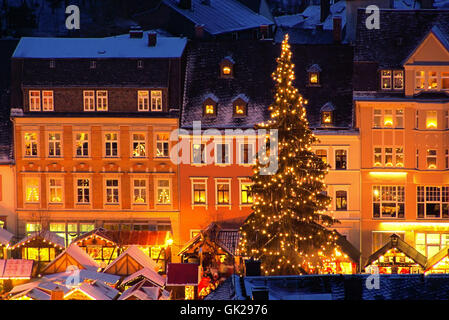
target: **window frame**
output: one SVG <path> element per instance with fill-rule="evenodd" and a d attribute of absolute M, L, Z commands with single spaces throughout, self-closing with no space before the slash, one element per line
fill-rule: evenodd
<path fill-rule="evenodd" d="M 163 110 L 163 94 L 162 90 L 151 90 L 151 95 L 150 93 L 151 101 L 151 111 L 154 112 L 162 112 Z M 159 100 L 160 106 L 158 103 Z"/>
<path fill-rule="evenodd" d="M 147 135 L 143 132 L 131 132 L 131 140 L 132 138 L 131 147 L 131 152 L 132 158 L 144 158 L 148 157 L 147 150 Z M 135 149 L 139 147 L 143 145 L 144 155 L 136 155 L 135 153 Z M 143 135 L 143 139 L 136 139 L 136 135 L 137 137 L 139 135 Z"/>
<path fill-rule="evenodd" d="M 231 143 L 229 142 L 215 142 L 214 147 L 215 164 L 220 166 L 224 166 L 232 164 L 231 163 Z M 227 150 L 226 154 L 227 162 L 220 162 L 219 155 L 219 146 L 225 146 L 226 151 Z M 224 150 L 221 150 L 220 154 L 222 154 L 222 151 Z"/>
<path fill-rule="evenodd" d="M 43 90 L 42 93 L 42 111 L 54 111 L 54 91 L 52 90 Z M 51 94 L 50 96 L 46 96 L 46 94 Z"/>
<path fill-rule="evenodd" d="M 156 199 L 155 203 L 160 206 L 163 205 L 171 205 L 172 203 L 172 184 L 171 179 L 167 178 L 157 178 L 156 181 L 156 190 L 155 195 Z M 161 189 L 168 189 L 168 202 L 160 202 L 159 199 L 159 190 Z M 161 186 L 158 184 L 162 181 L 168 181 L 168 186 Z"/>
<path fill-rule="evenodd" d="M 156 132 L 155 137 L 156 141 L 155 146 L 156 150 L 155 151 L 155 158 L 158 158 L 165 159 L 170 157 L 170 133 L 166 132 Z M 162 145 L 164 153 L 163 155 L 159 151 L 159 146 Z M 162 136 L 168 138 L 166 139 L 160 139 Z M 165 149 L 167 152 L 166 156 L 165 154 Z"/>
<path fill-rule="evenodd" d="M 334 160 L 335 164 L 334 166 L 335 170 L 348 170 L 348 153 L 349 155 L 348 149 L 344 149 L 340 148 L 334 150 Z M 337 152 L 340 151 L 344 151 L 345 153 L 345 166 L 341 168 L 337 168 Z"/>
<path fill-rule="evenodd" d="M 95 90 L 83 90 L 83 110 L 87 112 L 91 112 L 96 110 L 96 97 Z"/>
<path fill-rule="evenodd" d="M 47 132 L 47 146 L 48 150 L 47 155 L 49 158 L 59 158 L 63 157 L 63 152 L 62 148 L 63 146 L 62 137 L 62 133 L 60 132 Z M 59 155 L 56 154 L 52 155 L 50 154 L 51 148 L 52 150 L 51 146 L 53 143 L 53 149 L 57 154 L 56 150 L 58 150 L 57 145 L 59 142 Z M 55 135 L 53 136 L 59 135 L 59 139 L 50 139 L 50 135 Z"/>
<path fill-rule="evenodd" d="M 434 170 L 438 169 L 438 150 L 436 149 L 427 149 L 426 154 L 426 169 L 429 170 Z M 434 164 L 429 165 L 429 159 L 434 159 Z M 434 154 L 429 154 L 429 152 L 434 152 Z M 432 165 L 435 167 L 430 167 Z"/>
<path fill-rule="evenodd" d="M 150 105 L 150 95 L 149 90 L 138 90 L 137 93 L 137 103 L 138 111 L 141 112 L 145 112 L 149 111 Z"/>
<path fill-rule="evenodd" d="M 41 181 L 40 177 L 36 176 L 27 176 L 29 177 L 24 177 L 24 189 L 23 187 L 24 193 L 24 203 L 29 204 L 39 204 L 41 200 Z M 33 181 L 38 182 L 33 186 L 38 188 L 37 189 L 37 198 L 36 200 L 33 196 L 31 200 L 28 200 L 27 194 L 28 192 L 29 181 Z"/>
<path fill-rule="evenodd" d="M 78 205 L 82 205 L 91 204 L 92 201 L 91 196 L 91 179 L 89 178 L 80 177 L 76 177 L 75 182 L 75 194 L 76 204 Z M 86 199 L 86 189 L 87 191 L 87 195 L 88 201 L 79 201 L 79 191 L 82 190 L 82 199 Z M 88 185 L 79 185 L 80 180 L 81 181 L 87 181 Z"/>
<path fill-rule="evenodd" d="M 59 204 L 64 203 L 64 179 L 59 177 L 53 177 L 48 179 L 48 193 L 49 197 L 48 198 L 48 203 L 51 204 Z M 60 194 L 60 201 L 53 201 L 52 198 L 52 190 L 59 190 Z M 52 185 L 52 181 L 60 181 L 61 184 L 59 185 Z"/>
<path fill-rule="evenodd" d="M 208 202 L 207 181 L 207 178 L 192 178 L 191 181 L 191 203 L 192 207 L 197 206 L 206 206 L 207 208 Z M 204 202 L 199 202 L 195 200 L 196 198 L 196 191 L 199 191 L 199 195 L 198 198 L 201 198 L 201 192 L 204 191 Z M 196 184 L 197 185 L 202 185 L 204 188 L 204 190 L 200 189 L 195 189 Z"/>
<path fill-rule="evenodd" d="M 101 112 L 108 111 L 108 90 L 97 90 L 96 93 L 96 110 Z"/>
<path fill-rule="evenodd" d="M 420 220 L 436 219 L 441 220 L 445 219 L 449 219 L 449 185 L 417 185 L 416 188 L 416 218 Z M 428 216 L 427 209 L 428 211 L 428 206 L 433 204 L 438 205 L 439 207 L 439 216 Z M 430 188 L 439 188 L 438 195 L 439 200 L 428 200 L 428 196 L 436 196 L 435 190 L 432 191 L 432 189 L 428 190 Z M 422 216 L 420 213 L 420 205 L 423 210 Z"/>
<path fill-rule="evenodd" d="M 405 205 L 406 201 L 405 186 L 401 185 L 372 185 L 372 191 L 371 195 L 372 203 L 372 215 L 373 219 L 405 219 Z M 383 204 L 394 204 L 396 209 L 395 216 L 384 216 L 382 212 Z M 394 196 L 395 200 L 383 200 L 383 188 L 394 188 Z M 375 204 L 379 204 L 379 216 L 375 216 Z M 379 188 L 379 195 L 375 195 L 375 191 L 376 187 Z M 399 198 L 401 193 L 403 196 L 401 202 Z M 380 199 L 375 201 L 375 196 Z M 402 203 L 402 213 L 400 212 L 401 208 Z M 398 189 L 401 188 L 401 191 Z"/>
<path fill-rule="evenodd" d="M 132 201 L 133 205 L 144 205 L 148 204 L 148 179 L 139 177 L 137 177 L 132 179 Z M 143 202 L 137 202 L 136 199 L 136 190 L 138 191 L 138 195 L 142 198 L 142 193 L 143 195 Z M 139 185 L 135 186 L 137 181 L 139 180 Z M 144 186 L 140 185 L 142 181 L 144 182 Z"/>
<path fill-rule="evenodd" d="M 388 69 L 383 69 L 380 71 L 381 85 L 381 90 L 391 90 L 393 89 L 392 76 L 393 73 L 392 70 Z M 389 81 L 389 87 L 385 87 L 384 84 L 384 80 L 387 80 L 387 84 Z M 388 74 L 383 74 L 385 73 L 390 73 Z"/>
<path fill-rule="evenodd" d="M 84 132 L 79 131 L 75 131 L 74 138 L 75 138 L 74 153 L 74 158 L 88 158 L 90 155 L 90 142 L 89 137 L 90 133 L 88 131 Z M 83 141 L 83 145 L 80 150 L 81 150 L 83 154 L 82 155 L 78 155 L 78 144 L 82 141 Z M 78 139 L 78 135 L 83 135 L 81 134 L 85 134 L 87 138 L 87 140 L 80 140 L 81 136 Z M 85 143 L 87 143 L 87 153 L 85 156 L 84 151 L 85 150 L 84 146 Z"/>
<path fill-rule="evenodd" d="M 23 134 L 23 157 L 26 158 L 34 158 L 39 157 L 39 150 L 40 146 L 39 141 L 40 136 L 38 132 L 30 130 L 31 131 L 25 131 Z M 26 138 L 28 133 L 28 135 L 34 134 L 36 139 L 30 140 L 29 139 L 31 154 L 27 155 L 27 143 L 28 143 Z M 37 151 L 35 152 L 37 153 L 33 154 L 33 150 Z M 35 144 L 35 149 L 34 147 Z"/>
<path fill-rule="evenodd" d="M 105 205 L 120 205 L 120 179 L 115 177 L 108 177 L 104 179 L 104 188 L 105 192 L 104 197 L 105 195 L 105 202 L 104 200 Z M 108 191 L 111 191 L 111 197 L 112 201 L 109 201 L 108 195 Z M 112 185 L 108 185 L 108 181 L 114 184 Z M 116 185 L 113 183 L 118 183 Z M 113 201 L 116 199 L 118 201 Z"/>
<path fill-rule="evenodd" d="M 215 181 L 215 206 L 218 207 L 229 207 L 232 205 L 231 198 L 231 178 L 227 179 L 228 178 L 216 178 Z M 220 199 L 219 192 L 223 192 L 222 198 L 225 198 L 226 193 L 224 192 L 227 192 L 228 200 L 227 202 L 219 202 L 219 197 Z M 227 185 L 227 190 L 219 190 L 219 185 Z"/>
<path fill-rule="evenodd" d="M 256 145 L 255 141 L 249 140 L 247 141 L 238 141 L 238 153 L 237 151 L 238 164 L 242 166 L 251 166 L 255 164 L 256 162 Z M 251 159 L 249 153 L 248 156 L 248 162 L 243 162 L 244 158 L 241 158 L 245 156 L 245 150 L 242 150 L 242 147 L 246 145 L 251 146 Z"/>
<path fill-rule="evenodd" d="M 335 190 L 335 210 L 338 211 L 348 211 L 348 192 L 347 190 L 339 189 L 337 190 Z M 343 207 L 339 207 L 339 199 L 344 199 L 345 205 L 344 203 L 344 208 L 343 205 L 342 200 L 340 200 L 340 205 Z M 344 198 L 342 195 L 344 192 Z M 340 196 L 339 194 L 340 192 Z"/>
<path fill-rule="evenodd" d="M 118 132 L 114 132 L 110 131 L 112 132 L 105 132 L 103 136 L 104 141 L 103 146 L 104 144 L 104 157 L 107 158 L 118 158 L 119 156 L 119 134 Z M 107 135 L 115 135 L 116 137 L 116 139 L 115 140 L 107 138 Z M 114 142 L 116 144 L 115 147 L 116 152 L 115 156 L 113 150 L 114 150 L 113 146 Z M 110 155 L 107 154 L 108 147 L 108 143 L 110 146 Z"/>
<path fill-rule="evenodd" d="M 240 206 L 249 206 L 251 207 L 254 203 L 254 199 L 253 192 L 250 190 L 246 189 L 246 190 L 243 190 L 243 186 L 246 185 L 246 186 L 250 186 L 250 189 L 254 184 L 251 182 L 239 180 L 239 202 Z M 245 191 L 247 192 L 246 199 L 251 198 L 251 202 L 247 201 L 248 202 L 243 202 L 243 193 Z"/>
<path fill-rule="evenodd" d="M 37 111 L 41 111 L 41 91 L 39 90 L 30 90 L 28 91 L 29 99 L 29 111 L 32 112 Z M 37 93 L 37 97 L 32 95 L 36 93 Z"/>

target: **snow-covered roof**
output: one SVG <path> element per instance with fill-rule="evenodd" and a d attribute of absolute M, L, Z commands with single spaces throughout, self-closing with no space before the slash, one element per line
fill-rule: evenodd
<path fill-rule="evenodd" d="M 98 280 L 106 283 L 111 285 L 115 285 L 120 280 L 120 276 L 95 271 L 91 270 L 81 269 L 83 270 L 79 270 L 79 277 L 80 281 L 90 280 L 92 281 L 96 281 Z M 73 275 L 72 272 L 64 272 L 55 274 L 47 275 L 43 277 L 51 281 L 56 281 L 60 283 L 65 283 L 68 277 Z"/>
<path fill-rule="evenodd" d="M 111 300 L 120 292 L 115 289 L 99 283 L 91 284 L 87 283 L 83 283 L 78 287 L 74 288 L 68 292 L 64 296 L 65 298 L 77 291 L 79 291 L 90 297 L 93 300 Z"/>
<path fill-rule="evenodd" d="M 26 244 L 26 243 L 39 238 L 51 244 L 56 245 L 62 249 L 65 247 L 65 240 L 61 237 L 56 234 L 56 233 L 48 231 L 49 230 L 43 230 L 45 231 L 35 232 L 31 233 L 31 234 L 12 246 L 11 249 L 16 249 L 16 248 Z"/>
<path fill-rule="evenodd" d="M 145 279 L 135 284 L 126 290 L 122 293 L 118 300 L 125 300 L 132 296 L 133 296 L 140 300 L 167 300 L 170 296 L 170 292 L 159 287 L 153 286 L 149 281 Z"/>
<path fill-rule="evenodd" d="M 142 38 L 131 38 L 129 36 L 118 36 L 103 38 L 58 38 L 22 37 L 12 57 L 15 58 L 33 58 L 52 59 L 75 58 L 93 58 L 97 59 L 106 58 L 176 58 L 181 57 L 187 43 L 187 38 L 169 37 L 157 37 L 156 45 L 152 47 L 148 46 L 148 37 L 144 34 Z"/>
<path fill-rule="evenodd" d="M 147 268 L 155 270 L 159 268 L 155 261 L 153 260 L 135 245 L 131 245 L 110 264 L 108 265 L 104 271 L 105 272 L 106 272 L 111 268 L 119 261 L 123 259 L 124 257 L 128 256 L 135 260 L 138 263 L 144 268 Z"/>
<path fill-rule="evenodd" d="M 238 1 L 234 0 L 211 0 L 209 5 L 203 4 L 201 0 L 192 0 L 192 9 L 184 9 L 179 7 L 176 0 L 163 0 L 163 3 L 175 10 L 194 23 L 198 25 L 204 25 L 204 30 L 213 35 L 255 28 L 259 27 L 262 25 L 271 25 L 274 23 L 267 18 L 261 15 L 256 13 Z"/>
<path fill-rule="evenodd" d="M 34 261 L 32 260 L 16 259 L 8 259 L 6 260 L 0 260 L 0 279 L 30 279 L 32 274 L 32 270 Z"/>
<path fill-rule="evenodd" d="M 77 246 L 78 245 L 71 243 L 68 248 L 62 252 L 51 262 L 46 266 L 44 270 L 47 270 L 61 258 L 66 254 L 73 258 L 76 261 L 83 267 L 86 269 L 94 271 L 99 269 L 99 266 L 97 262 L 92 258 L 83 250 Z"/>
<path fill-rule="evenodd" d="M 6 230 L 7 229 L 1 228 L 0 229 L 0 245 L 8 246 L 13 236 L 13 234 Z"/>
<path fill-rule="evenodd" d="M 274 18 L 277 26 L 280 27 L 293 27 L 299 24 L 300 23 L 304 22 L 305 18 L 303 14 L 295 14 L 291 15 L 288 15 L 278 16 Z"/>
<path fill-rule="evenodd" d="M 435 7 L 433 8 L 440 9 L 445 8 L 449 8 L 449 0 L 434 0 L 433 6 Z M 406 0 L 402 0 L 404 1 Z"/>
<path fill-rule="evenodd" d="M 140 277 L 144 278 L 157 285 L 161 287 L 165 286 L 166 280 L 165 278 L 160 275 L 155 271 L 152 269 L 148 268 L 144 268 L 126 277 L 122 282 L 122 284 L 125 284 Z"/>

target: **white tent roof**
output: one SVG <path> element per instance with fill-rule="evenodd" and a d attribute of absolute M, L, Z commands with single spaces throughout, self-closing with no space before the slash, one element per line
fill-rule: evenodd
<path fill-rule="evenodd" d="M 144 268 L 148 268 L 154 270 L 159 269 L 159 266 L 148 256 L 141 250 L 140 250 L 138 246 L 134 245 L 131 245 L 104 270 L 105 273 L 108 270 L 124 257 L 127 255 L 133 259 L 137 262 Z"/>
<path fill-rule="evenodd" d="M 8 246 L 13 236 L 14 235 L 5 229 L 1 228 L 0 229 L 0 243 L 1 245 Z"/>
<path fill-rule="evenodd" d="M 160 275 L 155 271 L 153 269 L 145 268 L 144 268 L 140 270 L 125 278 L 125 279 L 121 282 L 125 284 L 132 280 L 137 278 L 140 276 L 145 278 L 157 285 L 161 287 L 165 287 L 166 279 Z"/>
<path fill-rule="evenodd" d="M 51 262 L 44 268 L 47 269 L 52 265 L 61 257 L 65 254 L 67 254 L 74 259 L 82 266 L 86 269 L 95 271 L 99 269 L 99 266 L 97 262 L 92 258 L 84 251 L 75 244 L 72 243 Z"/>
<path fill-rule="evenodd" d="M 91 270 L 81 269 L 83 270 L 79 270 L 79 274 L 80 282 L 87 280 L 95 281 L 98 280 L 106 283 L 111 285 L 115 285 L 120 279 L 120 276 L 95 271 Z M 64 272 L 62 273 L 58 273 L 44 276 L 46 277 L 43 277 L 52 281 L 56 281 L 61 283 L 65 283 L 65 282 L 69 276 L 73 276 L 71 272 Z"/>

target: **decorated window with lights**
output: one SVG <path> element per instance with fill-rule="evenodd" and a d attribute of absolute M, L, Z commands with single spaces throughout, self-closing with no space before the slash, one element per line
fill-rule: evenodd
<path fill-rule="evenodd" d="M 111 204 L 118 204 L 119 202 L 119 183 L 118 179 L 106 179 L 106 203 Z"/>
<path fill-rule="evenodd" d="M 90 203 L 90 180 L 88 179 L 77 179 L 76 189 L 77 191 L 77 203 L 84 204 Z"/>
<path fill-rule="evenodd" d="M 60 157 L 61 155 L 61 134 L 59 133 L 49 133 L 48 136 L 48 142 L 49 146 L 48 147 L 49 157 Z"/>
<path fill-rule="evenodd" d="M 404 128 L 404 110 L 402 109 L 396 109 L 395 113 L 396 117 L 396 128 Z"/>
<path fill-rule="evenodd" d="M 141 133 L 134 133 L 132 134 L 133 138 L 133 144 L 132 142 L 133 153 L 133 157 L 145 157 L 146 155 L 146 139 L 145 134 Z"/>
<path fill-rule="evenodd" d="M 42 107 L 43 111 L 54 111 L 54 104 L 53 91 L 49 91 L 42 91 Z"/>
<path fill-rule="evenodd" d="M 433 90 L 439 89 L 438 88 L 438 79 L 437 72 L 431 71 L 430 71 L 428 75 L 428 89 Z"/>
<path fill-rule="evenodd" d="M 38 156 L 38 144 L 37 133 L 31 132 L 26 132 L 25 134 L 24 132 L 25 152 L 25 156 L 28 157 L 34 157 Z"/>
<path fill-rule="evenodd" d="M 220 71 L 220 77 L 225 79 L 228 78 L 233 78 L 234 76 L 234 65 L 235 63 L 232 57 L 228 56 L 221 60 L 221 61 L 219 65 Z"/>
<path fill-rule="evenodd" d="M 253 202 L 253 198 L 251 190 L 252 183 L 241 182 L 240 186 L 241 198 L 241 205 L 251 205 Z"/>
<path fill-rule="evenodd" d="M 391 90 L 392 88 L 392 71 L 390 70 L 381 70 L 381 89 L 384 90 Z"/>
<path fill-rule="evenodd" d="M 380 167 L 383 166 L 382 153 L 382 148 L 380 147 L 375 147 L 374 150 L 374 166 Z"/>
<path fill-rule="evenodd" d="M 29 203 L 38 203 L 40 199 L 40 183 L 39 178 L 29 178 L 25 179 L 25 201 Z"/>
<path fill-rule="evenodd" d="M 75 145 L 76 151 L 76 156 L 79 157 L 88 157 L 89 155 L 89 137 L 88 133 L 76 133 L 76 141 Z"/>
<path fill-rule="evenodd" d="M 415 244 L 416 250 L 427 257 L 430 258 L 444 248 L 449 245 L 449 234 L 443 233 L 423 233 L 420 232 L 416 233 Z M 446 264 L 446 270 L 449 270 L 449 265 Z"/>
<path fill-rule="evenodd" d="M 83 99 L 84 111 L 95 111 L 95 91 L 91 90 L 86 90 L 84 91 L 83 92 Z"/>
<path fill-rule="evenodd" d="M 97 97 L 96 102 L 97 107 L 97 111 L 107 111 L 108 109 L 108 92 L 105 90 L 100 90 L 96 92 Z"/>
<path fill-rule="evenodd" d="M 328 163 L 327 152 L 327 150 L 325 149 L 317 149 L 315 152 L 318 157 L 325 163 Z"/>
<path fill-rule="evenodd" d="M 335 153 L 335 169 L 338 170 L 346 170 L 347 168 L 347 150 L 336 150 Z"/>
<path fill-rule="evenodd" d="M 318 64 L 314 64 L 307 69 L 308 75 L 308 85 L 311 86 L 320 86 L 320 78 L 321 68 Z"/>
<path fill-rule="evenodd" d="M 400 90 L 404 89 L 404 71 L 402 70 L 394 70 L 393 73 L 393 88 L 396 90 Z"/>
<path fill-rule="evenodd" d="M 170 181 L 167 179 L 162 179 L 157 181 L 157 203 L 160 204 L 169 204 L 171 203 L 170 186 Z"/>
<path fill-rule="evenodd" d="M 442 218 L 446 219 L 449 218 L 449 186 L 417 186 L 417 217 L 423 219 L 427 218 L 431 219 Z"/>
<path fill-rule="evenodd" d="M 415 76 L 415 88 L 419 90 L 424 90 L 425 88 L 425 72 L 423 71 L 416 71 Z"/>
<path fill-rule="evenodd" d="M 151 111 L 162 111 L 162 91 L 160 90 L 151 90 Z"/>
<path fill-rule="evenodd" d="M 105 156 L 108 157 L 117 157 L 118 153 L 118 134 L 116 133 L 106 133 L 105 136 Z"/>
<path fill-rule="evenodd" d="M 25 225 L 26 235 L 28 236 L 33 233 L 41 231 L 42 229 L 41 223 L 29 222 L 28 221 Z"/>
<path fill-rule="evenodd" d="M 145 90 L 139 90 L 138 93 L 138 111 L 149 111 L 149 91 Z"/>
<path fill-rule="evenodd" d="M 402 186 L 373 186 L 373 218 L 404 218 L 404 214 L 405 210 L 404 208 L 405 202 L 405 188 Z"/>
<path fill-rule="evenodd" d="M 144 179 L 135 179 L 133 182 L 134 189 L 133 190 L 133 200 L 135 204 L 145 204 L 146 202 L 146 180 Z"/>
<path fill-rule="evenodd" d="M 437 129 L 438 127 L 437 115 L 437 111 L 427 111 L 426 114 L 426 129 Z"/>
<path fill-rule="evenodd" d="M 399 167 L 404 167 L 404 151 L 402 146 L 392 147 L 386 147 L 384 148 L 376 146 L 374 149 L 374 167 L 392 167 L 394 166 Z"/>
<path fill-rule="evenodd" d="M 387 128 L 389 127 L 393 127 L 393 110 L 389 109 L 390 110 L 384 110 L 384 113 L 383 126 Z"/>
<path fill-rule="evenodd" d="M 193 197 L 193 204 L 196 205 L 205 205 L 207 201 L 206 194 L 206 181 L 192 181 Z"/>
<path fill-rule="evenodd" d="M 336 210 L 339 211 L 343 211 L 347 210 L 347 191 L 343 190 L 337 190 L 335 196 L 336 206 Z"/>
<path fill-rule="evenodd" d="M 321 116 L 321 125 L 324 126 L 330 126 L 334 124 L 334 115 L 335 107 L 331 102 L 327 102 L 320 110 Z"/>
<path fill-rule="evenodd" d="M 49 182 L 49 186 L 50 198 L 49 196 L 50 203 L 61 203 L 62 201 L 62 179 L 50 179 Z"/>
<path fill-rule="evenodd" d="M 247 107 L 249 100 L 245 95 L 241 94 L 240 94 L 232 101 L 233 107 L 233 116 L 238 117 L 246 116 L 247 114 Z"/>
<path fill-rule="evenodd" d="M 156 138 L 156 157 L 165 158 L 169 157 L 169 134 L 167 133 L 157 133 Z"/>
<path fill-rule="evenodd" d="M 36 90 L 30 90 L 29 93 L 29 110 L 32 111 L 40 111 L 41 109 L 41 102 L 40 91 Z"/>
<path fill-rule="evenodd" d="M 213 117 L 217 116 L 217 109 L 218 99 L 215 95 L 211 94 L 209 94 L 204 98 L 203 105 L 203 116 L 208 117 Z"/>

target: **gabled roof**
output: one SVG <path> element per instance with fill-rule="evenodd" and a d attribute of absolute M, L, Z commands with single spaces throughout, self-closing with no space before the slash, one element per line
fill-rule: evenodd
<path fill-rule="evenodd" d="M 436 25 L 434 25 L 431 29 L 424 37 L 410 54 L 406 57 L 402 63 L 402 64 L 406 64 L 407 62 L 418 50 L 428 38 L 431 34 L 435 36 L 436 38 L 440 43 L 446 50 L 449 54 L 449 42 L 448 38 L 449 34 L 446 34 L 440 30 L 440 28 Z"/>
<path fill-rule="evenodd" d="M 198 285 L 199 277 L 198 271 L 200 266 L 197 264 L 183 263 L 169 263 L 167 267 L 167 286 L 194 286 Z"/>
<path fill-rule="evenodd" d="M 136 281 L 138 279 L 145 279 L 157 286 L 164 287 L 166 282 L 166 279 L 160 275 L 155 271 L 153 269 L 147 268 L 146 267 L 140 270 L 139 270 L 125 278 L 122 282 L 121 285 L 128 285 L 128 283 Z"/>
<path fill-rule="evenodd" d="M 427 262 L 425 266 L 425 270 L 423 271 L 427 271 L 433 268 L 436 264 L 449 255 L 449 246 L 446 246 L 433 256 L 427 260 Z"/>
<path fill-rule="evenodd" d="M 15 249 L 26 244 L 28 242 L 30 242 L 36 240 L 42 240 L 51 244 L 61 249 L 65 249 L 65 240 L 61 237 L 56 234 L 56 233 L 48 231 L 49 230 L 43 230 L 45 231 L 35 232 L 31 233 L 31 234 L 12 246 L 11 245 L 11 249 Z"/>
<path fill-rule="evenodd" d="M 126 290 L 122 293 L 118 300 L 125 300 L 131 298 L 129 297 L 134 297 L 139 300 L 165 300 L 169 298 L 170 294 L 168 291 L 154 286 L 148 281 L 144 279 L 134 285 Z"/>
<path fill-rule="evenodd" d="M 64 295 L 65 299 L 69 297 L 74 293 L 78 291 L 89 297 L 90 299 L 95 300 L 113 300 L 119 293 L 119 291 L 115 289 L 101 283 L 97 281 L 93 284 L 86 283 L 82 283 L 79 287 L 75 287 Z"/>
<path fill-rule="evenodd" d="M 81 282 L 86 280 L 89 281 L 101 281 L 110 285 L 116 285 L 119 281 L 121 277 L 120 276 L 111 274 L 84 269 L 80 269 L 78 275 Z M 72 272 L 63 272 L 61 273 L 52 274 L 42 277 L 45 279 L 56 282 L 61 283 L 65 283 L 70 276 L 74 276 Z"/>
<path fill-rule="evenodd" d="M 14 235 L 7 230 L 3 228 L 0 228 L 0 245 L 7 246 L 9 246 L 11 240 L 13 236 Z"/>
<path fill-rule="evenodd" d="M 381 256 L 385 254 L 389 250 L 394 248 L 397 249 L 424 268 L 428 259 L 414 248 L 408 244 L 395 234 L 393 234 L 388 242 L 381 248 L 375 252 L 369 257 L 367 262 L 365 266 L 366 267 L 370 265 Z"/>
<path fill-rule="evenodd" d="M 274 23 L 262 15 L 256 13 L 244 5 L 235 0 L 211 0 L 209 5 L 203 4 L 201 0 L 192 0 L 192 10 L 184 9 L 179 7 L 176 0 L 163 0 L 163 3 L 179 13 L 192 22 L 198 25 L 204 25 L 204 30 L 213 35 L 216 35 L 230 32 L 256 28 L 262 25 L 271 25 Z"/>
<path fill-rule="evenodd" d="M 346 238 L 345 236 L 341 236 L 337 239 L 337 243 L 345 254 L 347 254 L 350 259 L 354 262 L 358 264 L 360 263 L 360 258 L 361 254 L 359 250 L 354 247 Z"/>
<path fill-rule="evenodd" d="M 68 248 L 61 253 L 51 262 L 43 269 L 42 273 L 47 274 L 58 273 L 66 271 L 68 266 L 72 265 L 76 266 L 80 269 L 85 269 L 95 271 L 99 269 L 98 263 L 88 255 L 85 251 L 80 248 L 75 244 L 71 244 Z"/>
<path fill-rule="evenodd" d="M 118 274 L 116 268 L 122 269 L 119 265 L 120 263 L 124 263 L 128 265 L 130 259 L 132 264 L 133 264 L 132 269 L 137 268 L 137 270 L 133 270 L 131 274 L 139 270 L 144 268 L 148 268 L 154 270 L 159 269 L 158 265 L 154 261 L 135 245 L 131 245 L 111 263 L 107 266 L 103 272 L 108 273 Z M 127 265 L 125 268 L 125 274 L 128 275 L 130 270 Z M 138 266 L 133 265 L 137 262 Z"/>
<path fill-rule="evenodd" d="M 0 260 L 0 279 L 31 279 L 34 260 L 16 259 L 7 259 L 5 260 Z"/>

